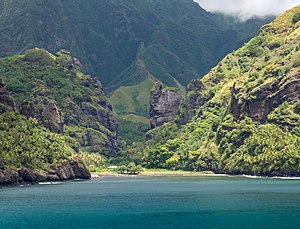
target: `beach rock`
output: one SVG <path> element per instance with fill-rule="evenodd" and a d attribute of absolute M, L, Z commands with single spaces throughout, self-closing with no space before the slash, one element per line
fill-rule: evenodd
<path fill-rule="evenodd" d="M 18 173 L 11 171 L 0 171 L 0 185 L 11 184 L 17 183 L 19 182 L 19 178 Z"/>
<path fill-rule="evenodd" d="M 70 165 L 71 166 L 74 173 L 76 179 L 89 179 L 91 178 L 91 174 L 90 173 L 86 167 L 81 159 L 82 158 L 76 157 L 78 158 L 73 158 L 68 160 Z"/>
<path fill-rule="evenodd" d="M 70 180 L 75 178 L 75 175 L 73 170 L 69 162 L 67 161 L 66 161 L 61 164 L 61 165 L 56 168 L 56 173 L 60 180 Z"/>
<path fill-rule="evenodd" d="M 39 180 L 35 173 L 32 169 L 28 168 L 21 168 L 18 172 L 19 176 L 21 177 L 24 182 L 32 183 L 34 182 L 38 182 Z"/>

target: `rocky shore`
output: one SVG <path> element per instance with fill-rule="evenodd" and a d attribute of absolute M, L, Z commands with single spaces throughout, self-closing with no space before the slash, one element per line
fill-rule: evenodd
<path fill-rule="evenodd" d="M 81 159 L 77 157 L 76 158 L 72 157 L 74 158 L 69 158 L 61 162 L 57 165 L 52 165 L 48 171 L 40 170 L 36 170 L 27 166 L 21 167 L 23 168 L 15 169 L 5 168 L 4 164 L 0 160 L 0 185 L 7 185 L 25 183 L 31 183 L 53 181 L 62 181 L 78 179 L 90 179 L 91 175 Z"/>

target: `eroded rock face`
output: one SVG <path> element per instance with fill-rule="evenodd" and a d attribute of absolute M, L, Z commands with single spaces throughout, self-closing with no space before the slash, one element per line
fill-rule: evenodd
<path fill-rule="evenodd" d="M 293 104 L 300 100 L 300 71 L 294 76 L 283 80 L 279 80 L 272 84 L 267 84 L 262 87 L 254 94 L 248 99 L 239 100 L 239 90 L 234 87 L 232 89 L 231 113 L 238 119 L 242 114 L 246 114 L 254 120 L 261 122 L 265 122 L 267 119 L 269 114 L 282 103 L 287 102 L 290 104 Z"/>
<path fill-rule="evenodd" d="M 21 114 L 25 115 L 27 117 L 37 118 L 39 124 L 47 128 L 52 132 L 57 133 L 64 133 L 64 126 L 74 127 L 75 128 L 79 127 L 86 128 L 86 131 L 83 131 L 79 134 L 74 136 L 79 142 L 81 146 L 87 148 L 92 152 L 104 154 L 106 156 L 114 156 L 119 148 L 119 143 L 117 139 L 117 121 L 113 114 L 111 105 L 103 93 L 101 84 L 96 78 L 90 78 L 82 80 L 81 85 L 87 88 L 88 93 L 85 94 L 81 101 L 76 101 L 69 98 L 64 99 L 64 107 L 59 107 L 56 101 L 51 98 L 51 93 L 44 82 L 40 80 L 33 81 L 32 93 L 33 101 L 26 101 L 20 105 L 19 109 Z"/>
<path fill-rule="evenodd" d="M 15 111 L 15 104 L 13 99 L 10 94 L 5 88 L 5 84 L 0 80 L 0 114 L 7 112 Z"/>
<path fill-rule="evenodd" d="M 42 114 L 41 115 L 41 121 L 43 126 L 47 128 L 52 132 L 55 133 L 63 133 L 63 124 L 61 116 L 57 105 L 56 101 L 52 100 L 49 100 L 48 103 L 43 110 Z"/>
<path fill-rule="evenodd" d="M 3 170 L 5 171 L 0 171 L 0 185 L 4 185 L 9 184 L 19 183 L 20 179 L 18 173 L 14 171 L 13 172 L 11 171 L 7 171 Z"/>
<path fill-rule="evenodd" d="M 20 113 L 22 114 L 28 118 L 36 118 L 36 108 L 35 104 L 31 101 L 26 101 L 22 103 L 19 108 Z"/>
<path fill-rule="evenodd" d="M 37 118 L 39 124 L 50 130 L 51 132 L 56 133 L 63 133 L 63 125 L 62 116 L 59 108 L 56 101 L 50 98 L 51 93 L 44 82 L 40 80 L 34 80 L 32 84 L 33 86 L 32 91 L 32 95 L 34 99 L 33 101 L 26 101 L 22 103 L 19 107 L 19 112 L 28 118 L 30 117 L 33 118 Z"/>
<path fill-rule="evenodd" d="M 91 178 L 91 174 L 90 173 L 86 168 L 82 160 L 79 157 L 74 159 L 69 159 L 68 162 L 71 167 L 74 174 L 75 178 L 80 179 L 89 179 Z"/>
<path fill-rule="evenodd" d="M 163 89 L 163 87 L 161 84 L 155 86 L 155 90 L 151 90 L 150 101 L 150 120 L 151 128 L 155 128 L 161 126 L 165 123 L 170 121 L 174 119 L 178 113 L 181 102 L 181 98 L 179 94 L 176 89 Z"/>
<path fill-rule="evenodd" d="M 111 105 L 107 99 L 104 96 L 101 83 L 98 80 L 90 78 L 92 79 L 83 80 L 82 85 L 92 90 L 94 95 L 86 94 L 82 101 L 75 103 L 74 101 L 68 100 L 66 103 L 66 107 L 67 108 L 63 109 L 64 113 L 64 124 L 72 127 L 81 126 L 88 129 L 80 139 L 78 139 L 82 147 L 88 147 L 91 152 L 100 152 L 106 156 L 115 156 L 117 151 L 119 147 L 119 143 L 117 139 L 117 130 L 118 126 L 117 121 L 113 114 Z"/>
<path fill-rule="evenodd" d="M 57 175 L 59 179 L 60 180 L 64 180 L 75 179 L 76 177 L 74 173 L 73 169 L 70 162 L 68 161 L 66 161 L 61 164 L 61 165 L 56 167 L 53 175 Z M 87 169 L 84 166 L 85 170 Z"/>

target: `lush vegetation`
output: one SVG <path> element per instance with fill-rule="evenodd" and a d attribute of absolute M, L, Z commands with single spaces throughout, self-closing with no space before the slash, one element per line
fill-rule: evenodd
<path fill-rule="evenodd" d="M 258 32 L 260 26 L 271 19 L 255 19 L 245 22 L 239 22 L 229 17 L 223 17 L 205 12 L 201 7 L 192 0 L 166 0 L 162 1 L 134 0 L 113 0 L 103 1 L 93 0 L 85 1 L 63 0 L 54 0 L 41 3 L 37 0 L 5 0 L 0 5 L 0 43 L 1 41 L 0 56 L 5 56 L 23 52 L 28 49 L 38 47 L 46 49 L 53 53 L 63 48 L 69 50 L 82 61 L 85 71 L 100 79 L 106 91 L 112 94 L 111 101 L 117 114 L 122 115 L 133 114 L 147 118 L 149 107 L 149 81 L 153 83 L 157 79 L 169 86 L 181 87 L 186 85 L 192 78 L 203 75 L 229 52 L 238 47 Z M 76 89 L 66 91 L 80 99 L 83 92 Z M 21 83 L 12 89 L 22 91 Z M 122 132 L 128 132 L 125 128 L 129 125 L 121 125 Z M 137 140 L 139 136 L 137 133 L 133 138 Z M 132 138 L 126 140 L 132 143 Z"/>
<path fill-rule="evenodd" d="M 6 88 L 11 94 L 15 101 L 18 108 L 24 101 L 30 101 L 35 104 L 37 113 L 43 109 L 47 100 L 54 100 L 57 104 L 62 121 L 64 125 L 64 133 L 74 140 L 69 142 L 77 152 L 80 148 L 90 152 L 107 153 L 110 149 L 104 147 L 109 140 L 109 136 L 114 138 L 116 134 L 112 129 L 114 118 L 109 107 L 109 103 L 102 93 L 101 84 L 97 85 L 92 77 L 81 72 L 81 64 L 78 59 L 72 57 L 69 51 L 63 50 L 59 51 L 54 55 L 43 49 L 34 48 L 27 51 L 23 54 L 16 55 L 0 59 L 0 78 L 4 81 Z M 97 123 L 92 125 L 91 116 L 95 118 Z M 101 120 L 99 120 L 99 114 L 101 114 Z M 99 145 L 103 146 L 100 150 Z M 40 123 L 44 120 L 38 120 Z M 105 116 L 109 121 L 105 120 Z M 41 117 L 41 114 L 36 115 Z"/>
<path fill-rule="evenodd" d="M 72 79 L 66 69 L 66 63 L 59 53 L 59 58 L 42 49 L 33 49 L 25 52 L 24 55 L 18 55 L 0 59 L 0 69 L 1 79 L 5 82 L 7 90 L 12 94 L 17 104 L 19 104 L 24 101 L 32 99 L 32 82 L 37 79 L 44 81 L 51 93 L 51 97 L 57 101 L 62 107 L 64 104 L 64 100 L 69 97 L 80 102 L 87 90 L 81 83 L 82 79 L 90 77 L 82 74 L 79 78 Z"/>
<path fill-rule="evenodd" d="M 57 134 L 52 133 L 48 130 L 39 126 L 35 119 L 28 119 L 24 116 L 12 112 L 8 112 L 0 115 L 0 159 L 4 164 L 10 168 L 18 168 L 22 166 L 30 166 L 39 169 L 47 168 L 53 164 L 72 155 L 73 151 L 66 142 L 65 138 Z"/>
<path fill-rule="evenodd" d="M 176 170 L 181 169 L 193 171 L 212 171 L 218 173 L 265 175 L 295 176 L 300 174 L 300 144 L 299 129 L 300 125 L 299 104 L 299 91 L 294 88 L 294 92 L 284 89 L 291 84 L 299 85 L 299 59 L 300 53 L 299 42 L 300 38 L 299 25 L 295 25 L 293 18 L 300 12 L 300 7 L 296 7 L 283 15 L 270 24 L 263 27 L 260 34 L 240 49 L 230 54 L 226 57 L 201 80 L 204 88 L 201 92 L 193 91 L 188 94 L 186 103 L 189 102 L 188 97 L 197 94 L 197 99 L 204 101 L 204 105 L 198 107 L 194 118 L 185 125 L 178 125 L 185 111 L 183 107 L 176 121 L 166 124 L 162 127 L 150 131 L 148 135 L 153 136 L 152 139 L 133 144 L 131 148 L 119 156 L 126 161 L 133 161 L 137 164 L 141 163 L 148 168 L 166 168 Z M 252 104 L 257 104 L 249 110 L 242 104 Z M 269 108 L 259 101 L 270 101 L 271 104 Z M 236 108 L 241 113 L 237 117 Z M 259 116 L 267 112 L 265 116 Z"/>
<path fill-rule="evenodd" d="M 91 172 L 97 172 L 106 171 L 108 166 L 108 160 L 103 156 L 99 154 L 93 153 L 81 152 L 77 154 L 83 161 L 86 166 L 89 170 Z"/>
<path fill-rule="evenodd" d="M 126 165 L 122 165 L 118 167 L 117 172 L 121 174 L 135 175 L 140 173 L 144 170 L 143 169 L 141 165 L 136 166 L 134 162 L 129 163 L 126 167 Z"/>
<path fill-rule="evenodd" d="M 230 27 L 231 21 L 225 19 L 226 25 L 214 15 L 209 14 L 191 0 L 184 0 L 180 1 L 168 0 L 161 2 L 144 0 L 138 1 L 134 0 L 102 1 L 93 0 L 85 2 L 70 0 L 53 0 L 42 4 L 37 0 L 28 1 L 24 0 L 4 0 L 0 6 L 0 40 L 2 45 L 0 49 L 0 55 L 5 56 L 21 52 L 34 47 L 41 47 L 53 52 L 65 48 L 69 50 L 81 59 L 86 69 L 94 75 L 99 76 L 105 87 L 109 85 L 115 88 L 129 84 L 126 83 L 137 84 L 132 77 L 127 83 L 123 82 L 125 76 L 129 77 L 129 74 L 122 73 L 134 62 L 142 42 L 145 46 L 145 55 L 143 59 L 151 74 L 170 84 L 174 82 L 173 77 L 182 84 L 187 84 L 196 74 L 203 75 L 227 53 L 251 37 L 266 20 L 255 20 L 245 23 L 237 23 Z M 111 81 L 116 77 L 122 81 Z"/>

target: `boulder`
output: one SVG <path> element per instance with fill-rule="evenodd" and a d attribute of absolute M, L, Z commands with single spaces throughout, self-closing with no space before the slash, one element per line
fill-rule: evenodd
<path fill-rule="evenodd" d="M 61 165 L 56 168 L 56 173 L 60 180 L 70 180 L 75 178 L 75 175 L 73 170 L 69 162 L 67 161 L 66 161 L 61 164 Z"/>
<path fill-rule="evenodd" d="M 90 173 L 86 167 L 81 159 L 82 158 L 77 157 L 68 160 L 71 167 L 74 173 L 76 179 L 89 179 L 91 178 L 91 174 Z"/>
<path fill-rule="evenodd" d="M 35 171 L 34 173 L 33 169 L 27 168 L 20 168 L 22 169 L 18 170 L 18 175 L 19 173 L 20 179 L 21 177 L 23 181 L 26 182 L 30 183 L 37 182 L 39 181 L 38 176 L 37 178 Z"/>

